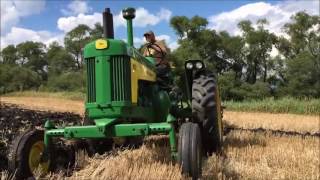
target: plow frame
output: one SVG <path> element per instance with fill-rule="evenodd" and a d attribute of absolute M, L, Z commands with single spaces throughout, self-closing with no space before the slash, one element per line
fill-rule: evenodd
<path fill-rule="evenodd" d="M 52 138 L 58 137 L 62 137 L 66 139 L 80 139 L 84 138 L 89 139 L 100 139 L 118 137 L 124 137 L 145 136 L 159 134 L 168 134 L 172 158 L 176 160 L 177 154 L 177 150 L 176 135 L 174 123 L 177 122 L 175 118 L 169 114 L 166 122 L 152 123 L 131 123 L 133 124 L 119 122 L 118 119 L 109 119 L 107 118 L 94 120 L 97 125 L 81 126 L 72 126 L 61 128 L 56 128 L 52 121 L 47 120 L 45 124 L 45 131 L 44 136 L 45 152 L 49 152 L 52 140 Z"/>

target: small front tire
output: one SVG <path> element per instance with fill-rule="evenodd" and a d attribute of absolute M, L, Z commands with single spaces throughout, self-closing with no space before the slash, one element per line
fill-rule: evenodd
<path fill-rule="evenodd" d="M 201 135 L 199 126 L 195 123 L 188 122 L 183 124 L 182 125 L 179 132 L 178 153 L 178 161 L 181 166 L 182 170 L 182 173 L 188 176 L 192 177 L 192 179 L 197 179 L 201 177 L 202 171 L 202 152 Z"/>

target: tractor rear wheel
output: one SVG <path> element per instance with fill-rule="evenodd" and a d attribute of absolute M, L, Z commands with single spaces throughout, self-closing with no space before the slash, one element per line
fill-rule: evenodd
<path fill-rule="evenodd" d="M 197 179 L 201 177 L 202 169 L 202 152 L 201 135 L 199 126 L 195 123 L 188 122 L 183 124 L 182 125 L 179 132 L 178 151 L 178 161 L 180 164 L 182 169 L 182 173 L 192 177 L 192 179 Z"/>
<path fill-rule="evenodd" d="M 23 179 L 34 176 L 34 172 L 40 172 L 42 175 L 48 172 L 50 164 L 50 160 L 49 159 L 41 163 L 42 156 L 45 148 L 44 143 L 44 131 L 40 130 L 30 130 L 25 132 L 19 136 L 14 140 L 9 153 L 9 163 L 8 163 L 10 171 L 15 174 L 15 179 Z"/>
<path fill-rule="evenodd" d="M 206 152 L 210 154 L 213 152 L 216 152 L 220 150 L 222 143 L 223 135 L 222 122 L 220 108 L 220 100 L 219 100 L 217 87 L 214 75 L 202 75 L 193 81 L 192 92 L 192 112 L 195 118 L 196 118 L 196 122 L 202 124 L 201 131 L 202 129 L 202 141 Z"/>

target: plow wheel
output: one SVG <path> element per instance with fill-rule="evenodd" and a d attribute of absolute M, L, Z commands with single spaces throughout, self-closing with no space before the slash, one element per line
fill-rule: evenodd
<path fill-rule="evenodd" d="M 50 160 L 44 161 L 40 159 L 42 159 L 42 155 L 44 151 L 44 141 L 43 143 L 44 135 L 44 131 L 40 130 L 33 130 L 25 132 L 19 136 L 15 139 L 9 153 L 9 170 L 15 174 L 16 179 L 23 179 L 34 176 L 34 174 L 44 174 L 48 172 L 50 165 Z"/>
<path fill-rule="evenodd" d="M 202 133 L 202 141 L 206 152 L 210 154 L 213 152 L 216 152 L 220 150 L 222 144 L 223 134 L 222 122 L 219 96 L 215 79 L 213 75 L 206 76 L 202 75 L 199 78 L 194 80 L 192 88 L 192 112 L 197 121 L 203 126 L 201 127 Z"/>
<path fill-rule="evenodd" d="M 180 164 L 182 169 L 182 173 L 188 176 L 192 177 L 192 179 L 197 179 L 201 177 L 202 161 L 202 152 L 201 135 L 199 126 L 195 123 L 191 123 L 189 122 L 182 124 L 182 125 L 179 132 L 178 151 L 178 161 Z"/>

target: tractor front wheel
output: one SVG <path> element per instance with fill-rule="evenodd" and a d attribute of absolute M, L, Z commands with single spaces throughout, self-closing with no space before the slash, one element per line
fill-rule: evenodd
<path fill-rule="evenodd" d="M 34 176 L 36 172 L 42 174 L 44 174 L 48 172 L 50 164 L 50 160 L 49 159 L 45 161 L 42 158 L 45 149 L 44 142 L 44 131 L 40 130 L 30 130 L 25 132 L 19 136 L 14 140 L 9 153 L 9 170 L 15 174 L 15 179 L 23 179 Z"/>
<path fill-rule="evenodd" d="M 201 135 L 199 126 L 195 123 L 188 122 L 183 124 L 182 125 L 179 132 L 178 153 L 178 161 L 181 166 L 182 170 L 182 173 L 188 176 L 192 177 L 192 179 L 197 179 L 201 177 L 202 167 L 202 152 Z"/>

